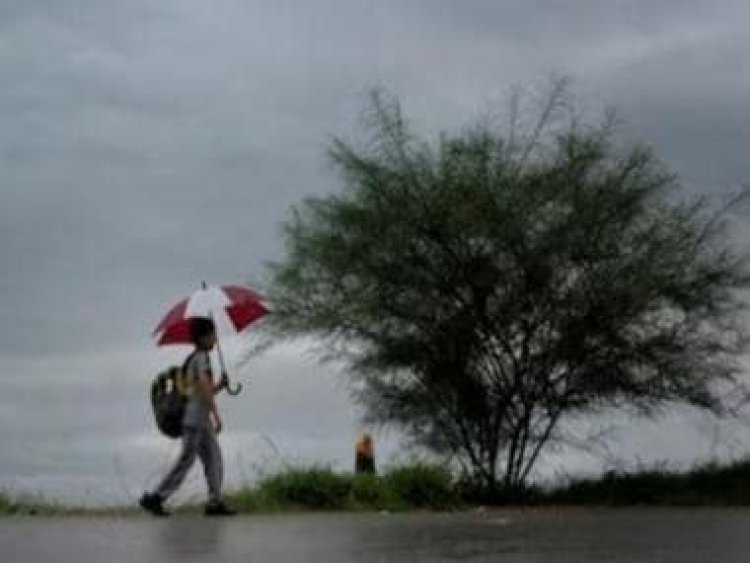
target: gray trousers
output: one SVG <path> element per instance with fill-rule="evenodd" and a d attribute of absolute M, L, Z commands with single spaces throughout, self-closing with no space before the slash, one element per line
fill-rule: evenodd
<path fill-rule="evenodd" d="M 203 467 L 208 488 L 209 502 L 219 502 L 222 497 L 223 465 L 221 451 L 213 431 L 206 427 L 185 427 L 183 431 L 182 444 L 182 449 L 179 457 L 172 468 L 154 492 L 159 495 L 162 499 L 166 499 L 173 494 L 182 483 L 195 460 L 196 456 L 200 457 Z"/>

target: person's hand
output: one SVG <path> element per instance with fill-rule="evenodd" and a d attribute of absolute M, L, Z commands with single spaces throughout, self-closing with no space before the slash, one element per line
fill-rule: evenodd
<path fill-rule="evenodd" d="M 219 381 L 219 385 L 226 390 L 229 386 L 229 378 L 227 372 L 222 372 L 222 374 Z"/>

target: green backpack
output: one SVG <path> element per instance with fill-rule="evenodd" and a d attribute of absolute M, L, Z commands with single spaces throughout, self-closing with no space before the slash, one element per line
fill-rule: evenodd
<path fill-rule="evenodd" d="M 171 366 L 158 374 L 154 379 L 151 386 L 151 404 L 157 426 L 162 433 L 171 438 L 178 438 L 182 436 L 182 422 L 189 395 L 189 386 L 185 374 L 185 368 L 192 357 L 192 353 L 186 360 L 182 367 L 176 366 Z"/>

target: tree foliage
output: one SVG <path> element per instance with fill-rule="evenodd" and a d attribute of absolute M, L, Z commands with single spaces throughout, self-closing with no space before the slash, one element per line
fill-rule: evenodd
<path fill-rule="evenodd" d="M 369 142 L 359 148 L 335 139 L 329 154 L 346 187 L 340 192 L 304 201 L 285 225 L 287 255 L 274 267 L 273 299 L 277 326 L 290 335 L 315 334 L 348 360 L 359 387 L 358 397 L 371 421 L 398 425 L 424 447 L 458 456 L 487 488 L 520 486 L 566 417 L 627 405 L 649 415 L 678 402 L 721 413 L 727 406 L 727 392 L 739 383 L 738 355 L 744 349 L 738 292 L 749 284 L 745 260 L 729 244 L 722 214 L 712 211 L 708 201 L 683 197 L 679 184 L 651 151 L 641 146 L 619 147 L 612 119 L 593 127 L 568 119 L 563 88 L 556 88 L 524 135 L 515 111 L 507 134 L 500 134 L 489 120 L 430 145 L 411 135 L 397 102 L 380 92 L 373 93 Z"/>

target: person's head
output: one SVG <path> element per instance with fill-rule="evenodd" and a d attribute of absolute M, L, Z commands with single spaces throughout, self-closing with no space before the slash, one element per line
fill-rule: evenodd
<path fill-rule="evenodd" d="M 212 349 L 216 341 L 215 323 L 210 318 L 201 318 L 197 317 L 191 319 L 190 328 L 191 340 L 196 347 L 201 349 L 208 350 Z"/>

